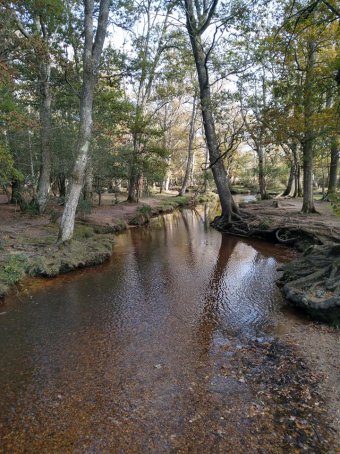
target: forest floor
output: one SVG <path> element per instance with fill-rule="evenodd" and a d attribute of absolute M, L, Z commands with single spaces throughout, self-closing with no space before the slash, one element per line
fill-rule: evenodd
<path fill-rule="evenodd" d="M 330 203 L 322 201 L 315 201 L 316 214 L 305 214 L 301 213 L 302 202 L 301 198 L 294 199 L 290 198 L 260 201 L 255 203 L 250 203 L 246 205 L 247 212 L 261 218 L 263 225 L 267 224 L 271 226 L 279 226 L 300 228 L 315 234 L 323 236 L 332 240 L 340 238 L 340 218 L 335 215 L 331 207 Z"/>

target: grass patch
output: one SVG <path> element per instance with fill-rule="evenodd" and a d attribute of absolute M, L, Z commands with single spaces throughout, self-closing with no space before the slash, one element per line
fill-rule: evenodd
<path fill-rule="evenodd" d="M 153 213 L 152 209 L 149 205 L 145 204 L 144 204 L 136 210 L 136 214 L 131 218 L 129 220 L 128 224 L 131 225 L 139 226 L 148 223 Z"/>
<path fill-rule="evenodd" d="M 195 199 L 195 201 L 198 203 L 205 203 L 209 202 L 216 201 L 218 197 L 217 194 L 210 192 L 211 193 L 199 194 Z"/>
<path fill-rule="evenodd" d="M 73 237 L 75 241 L 80 240 L 81 240 L 93 237 L 95 233 L 94 230 L 95 229 L 91 226 L 86 225 L 82 224 L 76 224 Z"/>
<path fill-rule="evenodd" d="M 189 204 L 189 202 L 193 199 L 189 196 L 173 196 L 175 197 L 170 197 L 165 199 L 165 204 L 168 204 L 176 207 L 177 206 L 184 206 Z"/>
<path fill-rule="evenodd" d="M 0 264 L 0 297 L 3 297 L 8 291 L 10 287 L 15 284 L 22 279 L 25 275 L 27 270 L 28 264 L 27 257 L 21 254 L 9 254 L 3 258 Z"/>
<path fill-rule="evenodd" d="M 17 282 L 25 275 L 28 263 L 27 262 L 27 257 L 23 255 L 10 255 L 5 258 L 1 267 L 0 272 L 0 278 L 5 284 L 10 285 L 14 284 Z"/>

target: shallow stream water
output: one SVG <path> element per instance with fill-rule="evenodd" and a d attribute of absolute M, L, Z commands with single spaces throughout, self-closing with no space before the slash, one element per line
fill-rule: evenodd
<path fill-rule="evenodd" d="M 273 450 L 261 450 L 259 440 L 254 446 L 254 434 L 247 410 L 254 400 L 251 387 L 245 379 L 221 373 L 221 368 L 230 361 L 235 352 L 249 342 L 262 343 L 279 333 L 288 315 L 282 313 L 283 298 L 275 284 L 278 262 L 286 260 L 289 254 L 286 249 L 259 242 L 245 242 L 210 229 L 208 208 L 197 211 L 185 210 L 153 220 L 150 226 L 132 230 L 117 236 L 111 261 L 97 268 L 74 273 L 51 280 L 36 280 L 28 284 L 26 290 L 8 300 L 0 318 L 0 452 L 9 453 L 205 453 L 282 452 L 275 445 L 275 433 Z"/>

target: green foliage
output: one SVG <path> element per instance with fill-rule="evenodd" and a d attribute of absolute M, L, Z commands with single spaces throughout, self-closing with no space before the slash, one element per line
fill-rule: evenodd
<path fill-rule="evenodd" d="M 147 204 L 143 204 L 142 206 L 137 209 L 137 212 L 142 214 L 146 216 L 151 216 L 152 210 L 152 208 Z"/>
<path fill-rule="evenodd" d="M 84 217 L 86 214 L 90 214 L 92 210 L 92 202 L 86 199 L 82 199 L 80 200 L 79 200 L 77 208 L 77 213 L 82 214 L 80 215 Z"/>
<path fill-rule="evenodd" d="M 60 212 L 59 212 L 55 210 L 51 210 L 49 213 L 49 218 L 52 224 L 56 223 L 60 216 Z"/>
<path fill-rule="evenodd" d="M 0 281 L 4 282 L 7 285 L 12 285 L 19 281 L 25 274 L 27 269 L 27 258 L 23 255 L 10 255 L 4 258 L 2 267 L 0 269 Z"/>
<path fill-rule="evenodd" d="M 337 216 L 340 216 L 340 193 L 336 193 L 338 194 L 332 194 L 328 196 L 331 203 L 332 208 L 334 212 Z"/>
<path fill-rule="evenodd" d="M 20 210 L 24 213 L 31 215 L 38 215 L 39 213 L 39 209 L 38 205 L 34 200 L 32 201 L 27 201 L 23 199 L 21 199 L 20 202 Z"/>
<path fill-rule="evenodd" d="M 22 173 L 16 169 L 14 164 L 14 160 L 9 151 L 5 149 L 5 147 L 0 144 L 0 185 L 5 186 L 9 185 L 13 180 L 22 181 L 25 179 Z"/>
<path fill-rule="evenodd" d="M 132 225 L 143 225 L 149 222 L 150 219 L 152 215 L 152 209 L 149 205 L 145 204 L 144 204 L 136 210 L 136 214 L 129 220 L 129 224 Z"/>

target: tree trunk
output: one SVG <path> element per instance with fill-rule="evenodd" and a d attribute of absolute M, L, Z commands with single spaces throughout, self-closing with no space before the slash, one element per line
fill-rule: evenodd
<path fill-rule="evenodd" d="M 21 205 L 22 201 L 21 190 L 21 184 L 19 180 L 13 180 L 11 183 L 11 194 L 10 203 L 12 204 Z"/>
<path fill-rule="evenodd" d="M 304 118 L 304 136 L 302 141 L 303 161 L 303 200 L 302 213 L 315 213 L 316 211 L 314 204 L 313 193 L 313 159 L 314 155 L 313 148 L 314 136 L 312 120 L 313 112 L 313 79 L 315 55 L 315 44 L 311 40 L 308 44 L 307 55 L 307 62 L 303 96 Z"/>
<path fill-rule="evenodd" d="M 191 118 L 190 122 L 190 126 L 188 146 L 188 155 L 185 175 L 183 180 L 181 189 L 179 194 L 181 196 L 185 195 L 192 169 L 193 165 L 193 146 L 195 135 L 195 125 L 196 111 L 197 93 L 195 92 L 193 100 L 193 105 Z"/>
<path fill-rule="evenodd" d="M 298 191 L 298 184 L 299 186 L 298 179 L 299 178 L 298 165 L 297 145 L 298 144 L 294 143 L 289 146 L 290 152 L 291 150 L 291 155 L 287 155 L 289 156 L 290 168 L 290 172 L 287 184 L 287 186 L 285 190 L 282 194 L 283 197 L 288 196 L 293 197 L 297 197 Z"/>
<path fill-rule="evenodd" d="M 208 169 L 209 159 L 209 151 L 207 147 L 206 146 L 205 159 L 205 163 L 204 178 L 204 182 L 203 193 L 206 193 L 209 189 Z"/>
<path fill-rule="evenodd" d="M 338 142 L 335 137 L 332 141 L 331 148 L 331 157 L 329 173 L 329 179 L 328 190 L 327 194 L 330 195 L 335 193 L 337 188 L 337 183 L 339 176 L 338 174 L 339 170 L 339 153 L 340 155 Z"/>
<path fill-rule="evenodd" d="M 263 200 L 267 199 L 266 184 L 265 178 L 264 159 L 264 154 L 262 146 L 260 146 L 256 147 L 256 149 L 257 154 L 258 158 L 258 163 L 259 173 L 258 177 L 261 200 Z"/>
<path fill-rule="evenodd" d="M 293 159 L 290 159 L 290 171 L 288 180 L 287 185 L 285 190 L 282 194 L 282 197 L 286 197 L 291 195 L 295 190 L 294 186 L 295 178 L 295 167 Z"/>
<path fill-rule="evenodd" d="M 59 193 L 59 197 L 61 198 L 65 198 L 66 196 L 66 180 L 65 175 L 62 171 L 61 173 L 59 173 L 57 178 L 57 182 Z"/>
<path fill-rule="evenodd" d="M 170 183 L 170 176 L 171 175 L 167 174 L 163 182 L 163 189 L 166 193 L 167 192 L 169 191 Z"/>
<path fill-rule="evenodd" d="M 221 156 L 217 140 L 213 112 L 209 79 L 208 64 L 209 51 L 205 52 L 201 36 L 209 24 L 208 19 L 206 19 L 205 23 L 197 28 L 196 19 L 194 15 L 193 4 L 193 0 L 185 0 L 186 21 L 186 25 L 190 40 L 198 77 L 200 100 L 204 128 L 209 154 L 210 165 L 218 193 L 222 211 L 222 221 L 230 222 L 233 213 L 238 211 L 236 205 L 233 200 L 228 184 L 227 174 Z M 212 17 L 214 11 L 211 11 L 208 17 Z M 217 1 L 214 4 L 216 7 Z"/>
<path fill-rule="evenodd" d="M 137 164 L 135 163 L 137 162 L 133 162 L 130 169 L 130 173 L 128 187 L 128 194 L 127 201 L 133 203 L 137 202 L 137 194 L 136 196 L 137 190 L 137 168 L 136 170 Z M 136 160 L 136 156 L 134 154 L 133 159 L 134 161 Z"/>
<path fill-rule="evenodd" d="M 91 159 L 89 159 L 87 165 L 85 172 L 85 181 L 83 191 L 83 196 L 84 200 L 91 200 L 93 196 L 93 169 Z"/>
<path fill-rule="evenodd" d="M 302 213 L 314 213 L 316 212 L 314 204 L 313 193 L 313 150 L 311 141 L 308 140 L 302 144 L 303 152 L 303 200 Z"/>
<path fill-rule="evenodd" d="M 73 235 L 76 210 L 80 194 L 83 184 L 88 157 L 92 130 L 92 111 L 94 90 L 96 82 L 99 62 L 102 51 L 107 28 L 110 0 L 101 0 L 99 10 L 98 24 L 94 42 L 93 41 L 93 0 L 85 0 L 85 17 L 84 21 L 85 41 L 83 60 L 83 80 L 80 107 L 80 121 L 76 151 L 76 160 L 72 174 L 72 180 L 67 200 L 64 209 L 61 222 L 58 241 L 63 242 L 70 240 Z"/>
<path fill-rule="evenodd" d="M 39 65 L 41 82 L 40 83 L 40 134 L 41 156 L 41 161 L 38 185 L 36 197 L 36 202 L 40 214 L 44 213 L 47 206 L 50 189 L 51 167 L 50 135 L 51 125 L 51 103 L 50 80 L 50 73 L 51 71 L 50 62 L 44 62 Z"/>
<path fill-rule="evenodd" d="M 292 153 L 295 172 L 294 177 L 294 190 L 292 194 L 292 197 L 296 198 L 301 196 L 301 186 L 300 169 L 298 153 L 298 147 L 296 143 L 291 144 L 291 149 Z"/>
<path fill-rule="evenodd" d="M 138 203 L 138 166 L 139 146 L 137 133 L 133 135 L 133 148 L 132 161 L 130 167 L 130 173 L 128 187 L 128 196 L 127 201 L 133 203 Z"/>
<path fill-rule="evenodd" d="M 302 189 L 301 169 L 301 165 L 298 166 L 297 181 L 297 197 L 302 197 L 303 194 Z"/>

